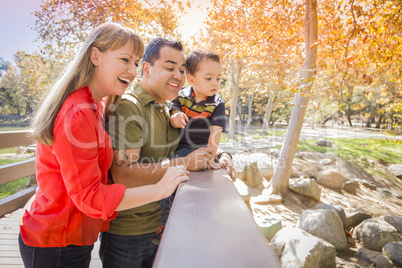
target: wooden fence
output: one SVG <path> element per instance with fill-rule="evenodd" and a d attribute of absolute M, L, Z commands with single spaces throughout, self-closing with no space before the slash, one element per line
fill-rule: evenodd
<path fill-rule="evenodd" d="M 0 166 L 0 185 L 28 176 L 35 176 L 35 158 L 30 159 L 6 165 Z M 33 196 L 36 190 L 37 185 L 35 185 L 28 188 L 10 196 L 0 200 L 0 217 L 2 217 L 6 214 L 14 211 L 24 206 L 29 199 L 29 198 Z M 12 132 L 0 132 L 0 149 L 22 146 L 26 146 L 30 145 L 34 143 L 30 136 L 28 131 L 14 131 Z"/>

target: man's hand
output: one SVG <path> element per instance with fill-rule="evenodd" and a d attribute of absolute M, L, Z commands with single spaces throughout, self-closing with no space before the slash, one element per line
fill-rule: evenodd
<path fill-rule="evenodd" d="M 185 128 L 186 125 L 189 119 L 188 119 L 187 115 L 182 112 L 176 112 L 171 116 L 170 121 L 171 125 L 175 128 Z"/>
<path fill-rule="evenodd" d="M 199 148 L 186 156 L 184 159 L 187 170 L 193 171 L 206 169 L 208 167 L 208 163 L 212 160 L 212 149 L 210 148 Z"/>

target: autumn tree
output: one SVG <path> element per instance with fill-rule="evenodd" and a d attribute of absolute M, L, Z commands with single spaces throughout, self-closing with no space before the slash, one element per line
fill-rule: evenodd
<path fill-rule="evenodd" d="M 314 81 L 314 75 L 316 70 L 317 52 L 317 36 L 318 32 L 317 17 L 317 0 L 306 0 L 305 23 L 305 62 L 300 72 L 299 81 L 298 92 L 295 96 L 295 104 L 292 109 L 291 117 L 284 142 L 283 143 L 278 162 L 272 179 L 269 188 L 264 190 L 264 194 L 272 195 L 270 198 L 275 195 L 280 196 L 280 198 L 288 193 L 288 185 L 293 161 L 297 148 L 305 114 L 309 99 L 309 95 Z"/>
<path fill-rule="evenodd" d="M 50 68 L 50 63 L 46 61 L 39 55 L 35 54 L 31 55 L 24 52 L 17 52 L 14 56 L 15 65 L 10 65 L 6 73 L 0 78 L 0 86 L 1 90 L 0 94 L 1 112 L 6 114 L 15 113 L 19 115 L 30 115 L 39 103 L 42 97 L 56 77 L 58 70 Z"/>
<path fill-rule="evenodd" d="M 46 55 L 54 55 L 54 57 L 64 55 L 68 58 L 77 50 L 77 46 L 84 40 L 89 32 L 97 26 L 105 22 L 117 22 L 127 27 L 134 29 L 147 41 L 158 36 L 181 40 L 181 36 L 177 29 L 178 24 L 177 17 L 184 9 L 183 2 L 174 0 L 170 1 L 163 1 L 119 0 L 110 1 L 100 0 L 84 1 L 64 0 L 42 0 L 41 9 L 34 14 L 37 18 L 35 25 L 35 29 L 39 36 L 40 41 L 45 45 L 43 51 Z"/>

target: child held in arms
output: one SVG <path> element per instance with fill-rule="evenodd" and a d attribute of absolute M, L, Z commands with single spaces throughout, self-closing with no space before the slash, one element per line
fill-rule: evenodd
<path fill-rule="evenodd" d="M 201 147 L 207 147 L 212 149 L 212 155 L 216 156 L 222 131 L 225 126 L 225 103 L 217 93 L 219 89 L 222 70 L 222 66 L 218 55 L 214 53 L 201 50 L 195 50 L 187 55 L 186 60 L 186 64 L 187 80 L 192 87 L 185 87 L 179 91 L 178 97 L 172 100 L 171 115 L 170 122 L 173 127 L 182 129 L 180 143 L 172 158 L 179 157 L 184 157 L 195 150 Z M 169 213 L 175 194 L 161 201 L 162 216 L 161 217 L 161 226 L 152 239 L 153 243 L 159 244 Z M 209 164 L 209 168 L 216 169 L 227 166 L 228 161 L 220 161 L 219 165 L 213 159 Z"/>

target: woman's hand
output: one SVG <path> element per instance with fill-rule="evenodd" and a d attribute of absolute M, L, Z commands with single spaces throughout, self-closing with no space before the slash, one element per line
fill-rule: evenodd
<path fill-rule="evenodd" d="M 161 199 L 167 198 L 169 196 L 174 192 L 177 187 L 179 183 L 189 180 L 189 176 L 190 172 L 186 170 L 184 165 L 181 165 L 177 166 L 169 167 L 160 181 L 156 184 L 158 191 L 161 196 L 160 200 Z"/>

